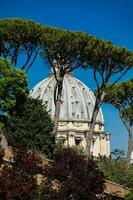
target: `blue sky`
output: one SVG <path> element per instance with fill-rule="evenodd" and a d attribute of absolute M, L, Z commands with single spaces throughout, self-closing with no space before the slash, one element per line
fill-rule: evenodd
<path fill-rule="evenodd" d="M 131 50 L 133 50 L 133 29 L 132 25 L 133 19 L 133 0 L 0 0 L 0 18 L 20 17 L 34 20 L 40 23 L 51 26 L 58 27 L 71 30 L 87 32 L 100 38 L 112 41 L 115 44 L 121 46 L 125 46 Z M 119 118 L 118 112 L 112 107 L 104 104 L 103 109 L 104 115 L 106 128 L 107 132 L 111 132 L 111 148 L 114 149 L 115 148 L 126 149 L 127 143 L 127 132 Z M 50 69 L 49 70 L 40 59 L 37 59 L 34 65 L 29 73 L 29 88 L 33 87 L 36 83 L 46 77 Z M 75 71 L 75 76 L 84 82 L 88 86 L 93 90 L 95 88 L 95 84 L 92 75 L 88 71 L 80 70 Z M 130 71 L 124 78 L 123 80 L 128 80 L 126 79 L 133 77 Z"/>

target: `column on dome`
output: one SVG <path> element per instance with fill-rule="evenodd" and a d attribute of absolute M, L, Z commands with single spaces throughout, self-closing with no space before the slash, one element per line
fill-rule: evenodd
<path fill-rule="evenodd" d="M 96 156 L 96 157 L 100 155 L 101 155 L 101 139 L 100 134 L 94 134 L 93 137 L 91 145 L 91 149 L 90 152 L 94 155 L 92 156 Z M 85 138 L 85 149 L 86 147 L 86 136 Z"/>
<path fill-rule="evenodd" d="M 110 156 L 110 134 L 108 134 L 107 137 L 107 143 L 108 151 L 107 156 Z"/>
<path fill-rule="evenodd" d="M 96 149 L 96 146 L 100 146 L 99 147 L 99 155 L 105 156 L 104 155 L 108 157 L 110 154 L 110 138 L 109 134 L 107 134 L 103 132 L 104 133 L 100 133 L 98 137 L 99 143 L 99 145 L 96 143 L 96 145 L 94 149 Z"/>
<path fill-rule="evenodd" d="M 68 144 L 70 147 L 75 146 L 75 132 L 74 131 L 70 131 L 68 134 Z"/>
<path fill-rule="evenodd" d="M 83 148 L 85 151 L 86 147 L 86 140 L 85 133 L 84 131 L 82 138 L 82 140 L 80 144 Z"/>
<path fill-rule="evenodd" d="M 103 151 L 104 149 L 103 154 L 106 155 L 108 157 L 110 154 L 110 134 L 105 134 L 103 142 Z"/>
<path fill-rule="evenodd" d="M 133 164 L 133 150 L 130 157 L 130 164 Z"/>
<path fill-rule="evenodd" d="M 101 146 L 100 139 L 99 135 L 93 135 L 93 138 L 91 147 L 93 154 L 93 155 L 97 157 L 101 152 L 100 153 L 101 149 L 100 151 Z"/>

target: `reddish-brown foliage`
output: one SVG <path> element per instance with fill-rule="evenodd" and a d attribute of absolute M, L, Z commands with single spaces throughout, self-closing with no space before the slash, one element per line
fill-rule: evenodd
<path fill-rule="evenodd" d="M 15 162 L 11 165 L 4 165 L 0 179 L 0 200 L 32 200 L 34 199 L 34 195 L 37 187 L 36 179 L 34 175 L 38 172 L 39 168 L 38 167 L 39 160 L 34 153 L 26 153 L 25 151 L 17 150 L 16 152 L 16 149 L 14 153 L 15 157 Z"/>
<path fill-rule="evenodd" d="M 53 189 L 52 193 L 50 188 L 44 192 L 45 194 L 45 200 L 53 200 L 51 199 L 58 200 L 95 200 L 99 199 L 98 194 L 102 193 L 104 189 L 104 177 L 103 173 L 99 171 L 97 165 L 92 156 L 88 158 L 82 155 L 77 155 L 74 150 L 68 149 L 64 149 L 57 152 L 56 151 L 55 158 L 55 162 L 53 162 L 49 168 L 45 171 L 45 174 L 48 178 L 48 183 L 46 187 L 50 187 L 50 183 L 51 183 L 51 187 L 52 189 L 52 181 L 56 179 L 59 185 L 58 190 Z"/>

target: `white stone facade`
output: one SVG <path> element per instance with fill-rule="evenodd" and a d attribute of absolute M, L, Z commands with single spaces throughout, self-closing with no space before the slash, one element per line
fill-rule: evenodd
<path fill-rule="evenodd" d="M 67 75 L 64 77 L 63 88 L 60 116 L 60 120 L 58 128 L 57 140 L 61 141 L 64 145 L 69 146 L 73 146 L 77 145 L 82 146 L 85 150 L 86 146 L 86 133 L 89 129 L 89 126 L 95 102 L 95 97 L 91 90 L 82 82 L 70 75 Z M 55 80 L 54 75 L 50 75 L 47 79 L 45 79 L 40 82 L 31 90 L 30 95 L 32 97 L 41 99 L 44 105 L 46 105 L 47 109 L 50 112 L 52 120 L 54 117 L 55 108 L 54 101 L 54 89 L 56 81 Z M 102 111 L 100 108 L 97 118 L 95 126 L 95 132 L 93 138 L 92 147 L 92 151 L 94 156 L 103 155 L 109 156 L 110 152 L 110 139 L 109 135 L 105 133 L 104 128 L 104 121 Z"/>

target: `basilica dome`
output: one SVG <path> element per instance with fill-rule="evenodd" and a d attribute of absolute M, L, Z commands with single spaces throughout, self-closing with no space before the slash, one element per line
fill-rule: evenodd
<path fill-rule="evenodd" d="M 69 74 L 64 76 L 61 104 L 60 114 L 58 126 L 58 132 L 56 137 L 56 141 L 58 141 L 68 147 L 77 145 L 81 147 L 85 150 L 86 148 L 87 140 L 86 142 L 87 137 L 86 137 L 88 130 L 89 132 L 90 123 L 94 107 L 95 101 L 95 97 L 92 91 L 82 82 L 73 76 Z M 51 73 L 48 78 L 45 79 L 38 83 L 30 92 L 30 96 L 35 99 L 37 98 L 42 100 L 43 105 L 45 105 L 50 114 L 52 119 L 54 119 L 55 108 L 54 101 L 54 90 L 56 83 L 53 73 Z M 91 147 L 91 151 L 94 156 L 103 155 L 109 156 L 110 152 L 110 139 L 109 135 L 105 132 L 104 127 L 104 121 L 103 117 L 102 110 L 100 109 L 96 120 Z"/>
<path fill-rule="evenodd" d="M 60 114 L 60 121 L 90 121 L 94 107 L 95 101 L 95 97 L 91 90 L 82 82 L 76 78 L 71 75 L 65 75 L 63 83 L 63 88 L 61 105 Z M 30 92 L 30 96 L 34 98 L 38 98 L 42 100 L 43 104 L 46 105 L 47 109 L 50 113 L 52 118 L 54 118 L 55 107 L 54 102 L 54 90 L 56 81 L 54 77 L 54 75 L 50 75 L 49 77 L 43 80 L 36 85 Z M 97 117 L 97 123 L 99 123 L 103 124 L 104 122 L 103 115 L 101 109 L 100 110 Z"/>

